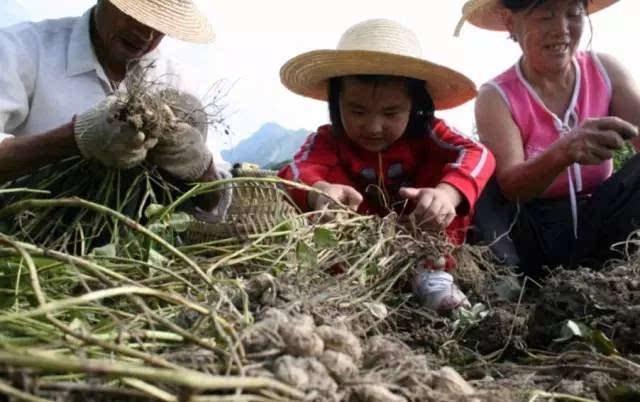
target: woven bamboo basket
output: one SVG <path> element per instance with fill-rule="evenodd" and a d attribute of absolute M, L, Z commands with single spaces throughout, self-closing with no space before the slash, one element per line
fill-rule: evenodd
<path fill-rule="evenodd" d="M 190 223 L 185 234 L 185 242 L 191 244 L 198 244 L 223 239 L 235 238 L 240 241 L 246 240 L 252 235 L 257 235 L 268 232 L 276 226 L 288 222 L 296 225 L 305 224 L 305 219 L 300 215 L 300 211 L 289 202 L 285 191 L 279 184 L 257 180 L 245 180 L 231 183 L 232 191 L 232 201 L 223 220 L 213 222 L 196 220 Z M 231 171 L 234 178 L 263 178 L 276 177 L 276 171 L 264 170 L 252 168 L 236 168 Z M 264 241 L 273 241 L 273 237 Z"/>

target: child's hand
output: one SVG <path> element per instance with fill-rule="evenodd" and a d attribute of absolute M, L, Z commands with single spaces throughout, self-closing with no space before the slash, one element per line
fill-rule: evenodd
<path fill-rule="evenodd" d="M 313 210 L 320 210 L 327 206 L 338 202 L 356 211 L 363 200 L 362 195 L 356 190 L 350 186 L 338 184 L 333 184 L 321 181 L 314 184 L 313 187 L 322 191 L 328 195 L 328 196 L 313 192 L 309 192 L 308 199 L 308 205 Z"/>
<path fill-rule="evenodd" d="M 416 205 L 412 215 L 420 226 L 426 228 L 439 230 L 446 229 L 456 216 L 456 208 L 461 203 L 463 198 L 461 193 L 454 187 L 446 183 L 442 183 L 433 188 L 421 188 L 401 187 L 398 194 L 403 198 L 414 201 Z"/>

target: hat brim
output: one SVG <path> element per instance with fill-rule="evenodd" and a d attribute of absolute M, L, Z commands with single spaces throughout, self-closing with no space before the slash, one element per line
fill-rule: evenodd
<path fill-rule="evenodd" d="M 296 94 L 315 99 L 326 101 L 328 97 L 328 80 L 334 77 L 354 75 L 385 75 L 414 78 L 425 81 L 427 90 L 434 101 L 434 105 L 437 110 L 449 109 L 460 105 L 475 97 L 477 93 L 475 85 L 471 80 L 464 75 L 452 69 L 422 59 L 382 52 L 355 50 L 316 50 L 299 55 L 285 63 L 279 72 L 283 85 Z"/>
<path fill-rule="evenodd" d="M 507 29 L 502 18 L 501 13 L 505 10 L 498 0 L 480 0 L 476 1 L 471 1 L 466 3 L 463 8 L 463 18 L 475 26 L 483 29 L 497 31 L 506 31 Z M 619 1 L 620 0 L 589 0 L 587 10 L 589 15 L 593 14 Z"/>
<path fill-rule="evenodd" d="M 198 43 L 210 43 L 214 41 L 215 37 L 213 28 L 206 18 L 191 1 L 185 1 L 177 2 L 173 0 L 146 0 L 142 1 L 124 0 L 108 0 L 121 11 L 140 22 L 164 34 L 177 39 L 189 42 Z"/>

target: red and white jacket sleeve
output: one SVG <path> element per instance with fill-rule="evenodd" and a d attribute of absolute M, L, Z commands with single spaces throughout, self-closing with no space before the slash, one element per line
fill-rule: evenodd
<path fill-rule="evenodd" d="M 310 186 L 320 181 L 326 181 L 330 175 L 335 176 L 337 170 L 341 170 L 338 155 L 338 146 L 334 138 L 330 126 L 322 126 L 316 132 L 309 135 L 300 149 L 295 155 L 291 163 L 284 167 L 279 171 L 278 176 L 291 181 L 300 182 Z M 307 203 L 308 191 L 290 187 L 288 190 L 289 194 L 299 207 L 304 211 L 309 209 Z"/>
<path fill-rule="evenodd" d="M 491 152 L 483 145 L 473 140 L 447 125 L 441 120 L 435 119 L 431 135 L 433 151 L 440 153 L 444 152 L 447 156 L 447 162 L 442 172 L 443 176 L 440 182 L 450 184 L 462 193 L 467 203 L 459 213 L 464 214 L 473 210 L 475 203 L 495 170 L 495 159 Z"/>

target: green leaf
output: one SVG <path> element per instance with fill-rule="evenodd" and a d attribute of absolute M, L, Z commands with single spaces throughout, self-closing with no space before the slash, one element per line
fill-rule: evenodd
<path fill-rule="evenodd" d="M 166 228 L 166 224 L 156 222 L 151 224 L 147 226 L 147 229 L 157 235 L 161 235 L 165 232 Z"/>
<path fill-rule="evenodd" d="M 631 386 L 624 384 L 615 387 L 610 390 L 608 394 L 608 402 L 634 402 L 640 400 L 640 391 L 631 387 Z"/>
<path fill-rule="evenodd" d="M 80 318 L 75 316 L 69 325 L 69 328 L 75 331 L 80 332 L 86 333 L 90 331 L 87 330 L 87 324 Z"/>
<path fill-rule="evenodd" d="M 599 352 L 607 356 L 615 354 L 619 354 L 614 344 L 603 332 L 599 330 L 594 330 L 596 331 L 592 331 L 591 340 L 592 343 L 596 348 Z"/>
<path fill-rule="evenodd" d="M 157 204 L 150 204 L 145 210 L 144 215 L 149 219 L 158 214 L 162 213 L 165 208 L 163 205 Z"/>
<path fill-rule="evenodd" d="M 180 233 L 186 231 L 189 225 L 193 220 L 189 214 L 182 212 L 174 213 L 170 215 L 168 221 L 167 219 L 166 225 L 172 229 L 176 232 Z"/>
<path fill-rule="evenodd" d="M 584 324 L 571 320 L 567 320 L 561 330 L 561 337 L 552 341 L 555 342 L 564 342 L 576 337 L 580 338 L 594 346 L 598 352 L 608 356 L 610 355 L 619 353 L 616 348 L 614 343 L 600 330 L 595 330 Z"/>
<path fill-rule="evenodd" d="M 168 261 L 168 259 L 158 252 L 152 248 L 149 250 L 149 254 L 147 262 L 153 265 L 161 267 Z"/>
<path fill-rule="evenodd" d="M 17 301 L 17 298 L 13 295 L 11 295 L 3 293 L 4 294 L 0 294 L 0 310 L 8 309 L 9 308 L 15 305 Z"/>
<path fill-rule="evenodd" d="M 19 272 L 21 277 L 20 279 L 21 283 L 25 280 L 29 284 L 28 273 L 26 269 L 21 269 L 21 264 L 13 260 L 5 260 L 0 263 L 0 288 L 5 289 L 9 289 L 14 290 L 18 279 Z M 9 306 L 14 304 L 12 301 Z M 3 304 L 3 307 L 9 307 Z"/>
<path fill-rule="evenodd" d="M 338 242 L 331 231 L 325 228 L 317 227 L 314 231 L 313 239 L 315 244 L 319 247 L 324 248 L 328 248 L 337 246 Z"/>
<path fill-rule="evenodd" d="M 317 266 L 317 255 L 315 251 L 309 246 L 303 242 L 299 242 L 296 247 L 296 255 L 298 262 L 302 265 Z"/>
<path fill-rule="evenodd" d="M 379 274 L 380 270 L 380 266 L 374 263 L 369 263 L 371 264 L 368 264 L 365 271 L 367 276 L 369 277 L 373 277 Z"/>
<path fill-rule="evenodd" d="M 365 302 L 364 305 L 370 312 L 373 316 L 379 319 L 385 319 L 388 315 L 388 310 L 385 305 L 385 304 L 377 302 Z"/>
<path fill-rule="evenodd" d="M 591 335 L 592 330 L 584 324 L 571 320 L 567 320 L 561 328 L 560 334 L 560 338 L 554 339 L 553 342 L 564 342 L 569 340 L 575 337 L 579 337 L 584 339 L 588 339 Z"/>
<path fill-rule="evenodd" d="M 457 315 L 457 319 L 454 321 L 453 326 L 456 329 L 465 329 L 477 324 L 486 318 L 490 313 L 488 309 L 483 303 L 477 303 L 470 308 L 463 306 L 458 307 L 453 314 Z"/>
<path fill-rule="evenodd" d="M 283 221 L 277 224 L 274 229 L 275 232 L 284 232 L 293 230 L 293 226 L 289 220 L 283 220 Z"/>
<path fill-rule="evenodd" d="M 94 248 L 89 255 L 91 256 L 112 258 L 117 256 L 117 252 L 116 245 L 114 244 L 107 244 L 107 245 L 100 247 Z"/>

